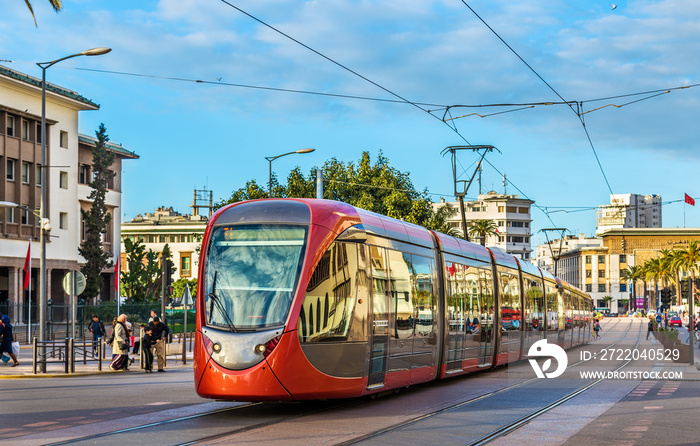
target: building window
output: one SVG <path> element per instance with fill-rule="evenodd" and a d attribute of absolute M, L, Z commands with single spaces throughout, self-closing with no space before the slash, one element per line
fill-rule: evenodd
<path fill-rule="evenodd" d="M 6 179 L 9 181 L 14 181 L 15 179 L 15 160 L 11 159 L 7 159 L 6 166 Z"/>
<path fill-rule="evenodd" d="M 30 164 L 28 163 L 23 162 L 22 165 L 22 173 L 21 171 L 22 179 L 22 183 L 28 184 L 30 181 Z"/>
<path fill-rule="evenodd" d="M 586 284 L 585 287 L 585 291 L 588 292 L 592 292 L 592 285 L 590 284 Z"/>
<path fill-rule="evenodd" d="M 185 255 L 183 254 L 181 258 L 181 266 L 180 277 L 190 277 L 191 275 L 191 255 L 189 254 Z"/>
<path fill-rule="evenodd" d="M 15 211 L 14 213 L 15 209 L 13 208 L 6 208 L 6 222 L 9 223 L 14 223 L 15 221 L 15 216 L 14 218 Z"/>
<path fill-rule="evenodd" d="M 620 263 L 626 263 L 626 256 L 625 254 L 621 254 L 619 260 Z"/>
<path fill-rule="evenodd" d="M 604 284 L 599 284 L 598 287 L 598 292 L 605 292 L 606 290 L 606 285 Z"/>
<path fill-rule="evenodd" d="M 620 292 L 626 292 L 627 290 L 627 285 L 625 284 L 620 284 Z"/>
<path fill-rule="evenodd" d="M 30 139 L 30 132 L 29 121 L 23 120 L 22 123 L 22 137 L 25 141 Z"/>
<path fill-rule="evenodd" d="M 7 117 L 6 121 L 7 127 L 6 126 L 7 131 L 7 133 L 6 131 L 7 136 L 16 136 L 15 129 L 15 117 L 11 115 L 8 114 Z"/>
<path fill-rule="evenodd" d="M 36 168 L 36 184 L 37 186 L 41 186 L 43 184 L 42 181 L 42 170 L 41 165 L 37 165 Z"/>
<path fill-rule="evenodd" d="M 524 214 L 528 214 L 529 212 L 528 208 L 526 207 L 522 207 L 518 208 L 518 213 Z"/>
<path fill-rule="evenodd" d="M 598 270 L 598 278 L 605 278 L 605 270 Z"/>
<path fill-rule="evenodd" d="M 499 242 L 504 242 L 504 238 L 503 236 L 499 236 L 497 237 L 498 241 Z"/>
<path fill-rule="evenodd" d="M 60 188 L 64 189 L 68 189 L 68 176 L 67 172 L 61 171 L 59 177 L 59 184 Z"/>
<path fill-rule="evenodd" d="M 517 207 L 513 206 L 507 206 L 506 209 L 507 212 L 510 213 L 517 213 Z"/>
<path fill-rule="evenodd" d="M 63 148 L 68 148 L 68 133 L 64 131 L 61 131 L 60 134 L 60 147 Z"/>
<path fill-rule="evenodd" d="M 598 264 L 604 264 L 605 262 L 605 256 L 599 255 L 598 258 Z"/>
<path fill-rule="evenodd" d="M 63 212 L 62 211 L 59 215 L 59 228 L 62 229 L 67 229 L 68 225 L 67 218 L 68 220 L 68 214 Z"/>
<path fill-rule="evenodd" d="M 505 207 L 503 206 L 498 206 L 498 213 L 503 213 L 505 209 Z M 501 226 L 502 226 L 502 222 L 499 222 Z"/>
<path fill-rule="evenodd" d="M 592 278 L 592 271 L 590 270 L 586 270 L 586 278 Z"/>
<path fill-rule="evenodd" d="M 21 220 L 21 224 L 24 225 L 30 224 L 29 221 L 29 211 L 25 209 L 20 209 Z"/>
<path fill-rule="evenodd" d="M 88 165 L 80 165 L 79 168 L 79 184 L 88 184 L 89 182 L 89 175 L 90 169 Z"/>
<path fill-rule="evenodd" d="M 591 264 L 591 255 L 587 255 L 586 257 L 585 255 L 585 263 L 587 264 Z"/>
<path fill-rule="evenodd" d="M 37 128 L 36 134 L 37 134 L 36 142 L 41 143 L 42 134 L 41 130 L 42 130 L 41 124 L 37 124 L 36 128 Z"/>

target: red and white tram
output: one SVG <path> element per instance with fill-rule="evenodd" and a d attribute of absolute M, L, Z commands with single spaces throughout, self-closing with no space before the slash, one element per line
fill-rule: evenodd
<path fill-rule="evenodd" d="M 270 199 L 236 203 L 220 209 L 209 221 L 200 256 L 194 369 L 196 390 L 201 397 L 245 401 L 281 401 L 357 397 L 476 371 L 519 360 L 534 342 L 544 339 L 568 349 L 591 338 L 591 300 L 587 295 L 535 267 L 508 254 L 338 202 L 312 199 Z"/>

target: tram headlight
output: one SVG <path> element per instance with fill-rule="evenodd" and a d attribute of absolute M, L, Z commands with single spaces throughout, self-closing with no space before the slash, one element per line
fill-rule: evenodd
<path fill-rule="evenodd" d="M 220 343 L 217 342 L 213 344 L 212 348 L 213 352 L 218 353 L 220 352 L 222 348 Z"/>
<path fill-rule="evenodd" d="M 263 344 L 259 344 L 254 347 L 255 354 L 261 354 L 265 357 L 269 356 L 279 342 L 282 336 L 278 336 Z"/>

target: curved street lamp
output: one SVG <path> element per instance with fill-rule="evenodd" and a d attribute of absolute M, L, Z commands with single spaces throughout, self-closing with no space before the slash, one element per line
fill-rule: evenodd
<path fill-rule="evenodd" d="M 90 49 L 51 61 L 36 63 L 42 70 L 42 102 L 41 135 L 42 144 L 41 151 L 41 202 L 39 210 L 39 217 L 42 224 L 46 221 L 45 216 L 47 204 L 46 163 L 46 142 L 47 138 L 46 125 L 46 70 L 55 64 L 64 60 L 80 56 L 96 56 L 105 54 L 110 52 L 112 48 L 101 47 Z M 40 232 L 40 249 L 41 255 L 40 259 L 39 284 L 39 339 L 40 343 L 45 342 L 46 308 L 46 295 L 47 291 L 46 282 L 46 237 L 44 227 Z M 41 372 L 46 372 L 46 362 L 41 362 L 40 367 Z M 41 358 L 45 360 L 44 354 L 43 344 L 39 344 L 42 345 L 39 352 Z"/>
<path fill-rule="evenodd" d="M 265 159 L 269 161 L 269 175 L 268 192 L 269 198 L 272 198 L 272 171 L 271 166 L 273 161 L 284 156 L 295 154 L 301 154 L 313 152 L 316 150 L 312 148 L 305 148 L 275 156 L 271 157 L 265 157 Z"/>

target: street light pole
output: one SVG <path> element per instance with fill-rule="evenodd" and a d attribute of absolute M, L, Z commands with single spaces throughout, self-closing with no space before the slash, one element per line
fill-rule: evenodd
<path fill-rule="evenodd" d="M 316 149 L 309 148 L 302 149 L 271 157 L 264 157 L 269 163 L 269 175 L 268 190 L 268 194 L 269 198 L 272 198 L 272 161 L 273 161 L 284 156 L 293 154 L 298 153 L 300 154 L 313 152 Z"/>
<path fill-rule="evenodd" d="M 41 138 L 42 142 L 41 151 L 41 198 L 39 212 L 40 223 L 41 227 L 40 234 L 40 254 L 39 289 L 39 341 L 41 346 L 40 353 L 42 360 L 40 367 L 41 372 L 46 372 L 46 367 L 43 355 L 43 343 L 45 339 L 46 311 L 47 292 L 46 279 L 46 232 L 45 228 L 46 220 L 47 194 L 46 173 L 47 152 L 46 147 L 47 134 L 46 129 L 46 70 L 58 62 L 71 58 L 81 56 L 94 56 L 106 54 L 112 50 L 110 48 L 100 47 L 87 50 L 58 59 L 52 61 L 36 63 L 42 70 L 42 104 L 41 127 Z"/>

